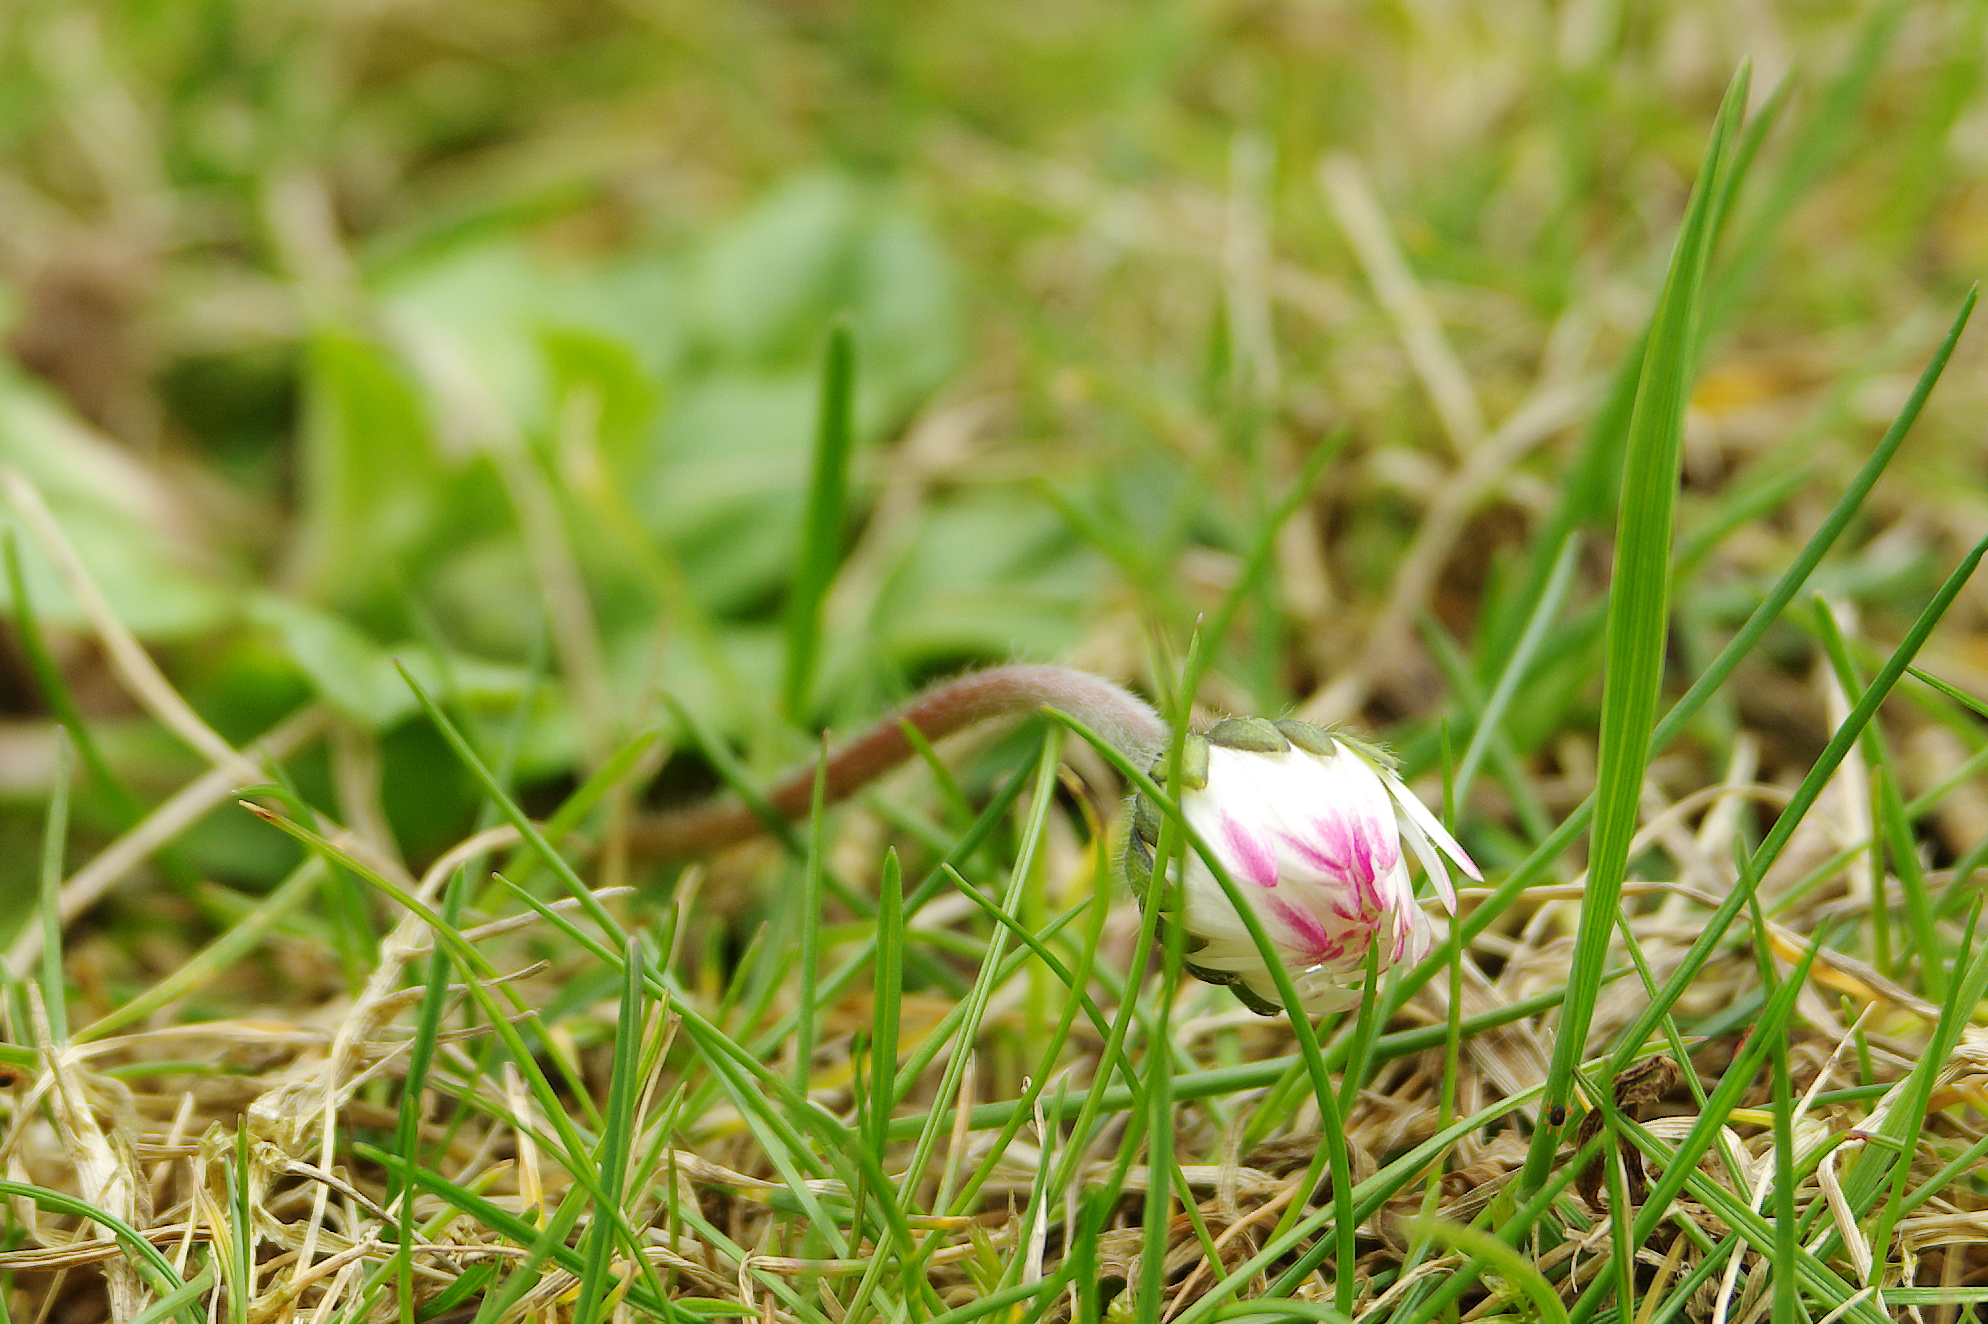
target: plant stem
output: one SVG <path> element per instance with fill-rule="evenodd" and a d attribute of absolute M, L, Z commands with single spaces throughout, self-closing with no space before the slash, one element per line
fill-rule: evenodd
<path fill-rule="evenodd" d="M 1168 727 L 1144 700 L 1103 677 L 1068 668 L 1046 665 L 1007 665 L 964 675 L 932 687 L 826 758 L 824 802 L 837 803 L 906 760 L 915 750 L 904 729 L 908 724 L 930 743 L 985 722 L 1055 708 L 1079 719 L 1137 763 L 1157 757 L 1169 739 Z M 629 846 L 636 854 L 653 858 L 687 858 L 743 842 L 765 830 L 765 823 L 750 807 L 733 799 L 669 810 L 633 824 Z M 812 762 L 787 775 L 766 797 L 766 804 L 783 819 L 794 820 L 808 812 L 819 768 Z"/>

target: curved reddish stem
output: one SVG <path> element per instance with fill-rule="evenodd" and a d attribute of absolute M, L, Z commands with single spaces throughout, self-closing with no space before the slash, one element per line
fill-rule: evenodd
<path fill-rule="evenodd" d="M 1118 685 L 1090 673 L 1047 665 L 1010 665 L 964 675 L 931 688 L 828 756 L 825 789 L 826 803 L 838 802 L 906 760 L 914 750 L 902 727 L 908 723 L 930 743 L 993 719 L 1022 715 L 1050 706 L 1071 714 L 1137 762 L 1158 756 L 1171 732 L 1149 704 Z M 764 831 L 762 820 L 746 805 L 727 799 L 663 812 L 632 825 L 630 845 L 639 855 L 683 859 L 742 842 Z M 817 768 L 811 765 L 787 774 L 765 798 L 776 813 L 790 822 L 806 815 L 812 803 Z"/>

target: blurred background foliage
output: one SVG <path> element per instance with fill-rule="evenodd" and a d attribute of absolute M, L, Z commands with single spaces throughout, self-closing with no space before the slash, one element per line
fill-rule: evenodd
<path fill-rule="evenodd" d="M 327 805 L 354 794 L 335 751 L 365 761 L 400 846 L 416 859 L 461 836 L 476 796 L 414 710 L 393 658 L 431 679 L 496 748 L 509 712 L 530 704 L 517 769 L 527 786 L 568 787 L 680 700 L 767 771 L 809 748 L 803 727 L 848 727 L 931 677 L 980 661 L 1064 658 L 1154 688 L 1303 454 L 1337 447 L 1316 500 L 1279 540 L 1277 581 L 1224 644 L 1210 702 L 1266 712 L 1298 702 L 1426 742 L 1434 716 L 1500 667 L 1539 583 L 1540 530 L 1561 517 L 1591 531 L 1572 605 L 1592 625 L 1607 571 L 1608 484 L 1567 482 L 1612 375 L 1637 342 L 1719 94 L 1742 56 L 1781 109 L 1729 231 L 1688 447 L 1680 667 L 1801 541 L 1890 416 L 1988 252 L 1988 120 L 1983 3 L 1312 3 L 1308 0 L 836 4 L 818 0 L 183 0 L 13 0 L 0 11 L 0 457 L 38 487 L 111 603 L 201 714 L 230 740 L 251 740 L 314 695 L 338 713 L 342 737 L 298 765 L 301 789 Z M 1970 341 L 1828 584 L 1882 621 L 1894 597 L 1910 610 L 1987 523 L 1988 363 Z M 777 723 L 783 612 L 803 524 L 824 345 L 842 323 L 858 352 L 853 498 L 816 681 L 797 726 Z M 70 687 L 134 795 L 155 802 L 199 768 L 122 695 L 37 540 L 21 537 L 27 585 Z M 4 680 L 0 889 L 23 896 L 53 757 L 52 723 L 15 640 Z M 1598 665 L 1598 629 L 1558 638 L 1510 723 L 1511 753 L 1578 784 Z M 286 845 L 226 810 L 181 844 L 178 868 L 259 889 L 292 861 Z M 1777 684 L 1770 657 L 1753 678 L 1754 721 L 1802 748 L 1822 740 L 1808 687 Z M 1978 596 L 1952 618 L 1941 669 L 1965 685 L 1988 675 Z M 86 831 L 121 828 L 110 797 L 79 804 Z"/>

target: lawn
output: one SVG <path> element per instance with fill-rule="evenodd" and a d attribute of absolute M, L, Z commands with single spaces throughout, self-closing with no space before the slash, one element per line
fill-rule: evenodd
<path fill-rule="evenodd" d="M 1038 4 L 440 0 L 371 4 L 15 0 L 0 16 L 0 527 L 6 539 L 0 694 L 0 1308 L 31 1321 L 1129 1320 L 1967 1321 L 1988 1318 L 1988 939 L 1979 933 L 1988 769 L 1988 348 L 1969 319 L 1988 250 L 1988 4 Z M 1223 835 L 1234 740 L 1369 789 L 1391 844 L 1417 796 L 1446 828 L 1385 909 L 1402 941 L 1296 961 Z"/>

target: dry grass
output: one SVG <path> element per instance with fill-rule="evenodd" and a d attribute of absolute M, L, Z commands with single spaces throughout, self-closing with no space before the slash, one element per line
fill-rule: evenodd
<path fill-rule="evenodd" d="M 1206 5 L 1138 24 L 1073 5 L 856 17 L 817 6 L 363 6 L 330 14 L 214 7 L 211 40 L 191 20 L 29 2 L 0 24 L 0 52 L 32 103 L 2 106 L 11 342 L 26 376 L 1 389 L 13 528 L 36 612 L 16 629 L 0 887 L 28 895 L 39 819 L 63 846 L 9 950 L 0 1302 L 14 1320 L 1199 1319 L 1266 1293 L 1290 1318 L 1980 1319 L 1988 1299 L 1988 1045 L 1973 983 L 1987 746 L 1975 713 L 1908 679 L 1829 778 L 1710 954 L 1691 952 L 1748 862 L 1941 580 L 1985 532 L 1980 338 L 1965 339 L 1897 461 L 1812 584 L 1647 769 L 1622 922 L 1593 1002 L 1589 1086 L 1528 1220 L 1525 1170 L 1587 893 L 1578 839 L 1541 852 L 1594 789 L 1613 517 L 1610 467 L 1582 468 L 1594 422 L 1647 320 L 1719 91 L 1744 54 L 1756 87 L 1790 80 L 1723 236 L 1685 437 L 1666 701 L 1699 676 L 1824 518 L 1887 426 L 1986 255 L 1980 5 L 1533 7 Z M 1394 991 L 1386 1020 L 1328 1022 L 1321 1041 L 1343 1097 L 1321 1099 L 1291 1030 L 1178 981 L 1112 882 L 1121 779 L 1075 739 L 991 742 L 896 776 L 854 809 L 685 869 L 641 857 L 629 828 L 645 804 L 722 778 L 722 749 L 743 749 L 755 782 L 808 742 L 777 719 L 763 601 L 701 599 L 696 540 L 675 530 L 620 541 L 609 428 L 582 411 L 489 425 L 527 446 L 430 500 L 499 510 L 460 536 L 519 551 L 493 562 L 411 540 L 405 586 L 351 585 L 314 549 L 396 537 L 366 489 L 341 507 L 321 482 L 327 327 L 407 356 L 385 359 L 439 453 L 497 445 L 480 430 L 510 399 L 423 377 L 394 283 L 425 254 L 497 232 L 552 272 L 693 242 L 772 181 L 827 158 L 889 177 L 967 273 L 965 353 L 857 455 L 856 502 L 822 650 L 821 716 L 847 724 L 911 682 L 1023 638 L 1165 696 L 1193 624 L 1235 590 L 1243 606 L 1197 694 L 1201 712 L 1289 710 L 1387 731 L 1434 802 L 1462 758 L 1539 602 L 1549 603 L 1454 817 L 1495 884 L 1530 869 L 1531 887 L 1466 894 L 1467 950 Z M 356 711 L 296 633 L 272 633 L 254 587 L 278 583 L 384 638 L 526 673 L 511 690 L 432 687 L 534 822 L 555 821 L 559 863 L 508 826 L 407 697 Z M 1917 664 L 1965 693 L 1988 694 L 1983 597 L 1964 590 Z M 966 537 L 921 541 L 939 516 L 969 508 L 990 533 L 1055 507 L 1067 518 L 981 575 Z M 660 720 L 678 668 L 710 667 L 712 748 Z M 54 748 L 71 702 L 130 810 Z M 1685 1052 L 1677 1080 L 1653 1099 L 1615 1050 Z M 1336 448 L 1298 518 L 1265 518 L 1306 457 Z M 1689 1183 L 1660 1201 L 1666 1157 L 1708 1115 Z M 921 556 L 971 581 L 957 596 L 906 596 Z M 980 632 L 917 634 L 883 618 L 979 616 Z M 1577 1116 L 1607 1120 L 1590 1169 L 1575 1158 Z M 1650 989 L 1690 974 L 1646 1043 Z M 907 912 L 879 914 L 880 882 L 902 866 Z M 1337 1196 L 1359 1204 L 1353 1259 L 1342 1261 Z M 312 838 L 301 857 L 233 801 Z M 28 686 L 38 620 L 56 680 Z"/>

